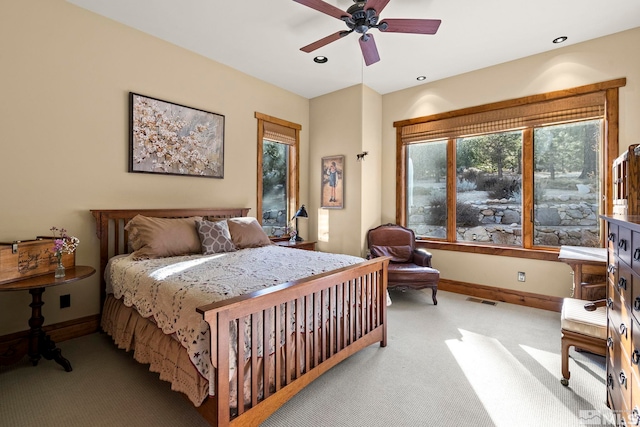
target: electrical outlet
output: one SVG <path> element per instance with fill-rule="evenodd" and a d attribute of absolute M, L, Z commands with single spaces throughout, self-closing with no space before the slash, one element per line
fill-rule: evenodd
<path fill-rule="evenodd" d="M 60 295 L 60 309 L 70 307 L 70 294 Z"/>
<path fill-rule="evenodd" d="M 521 282 L 525 282 L 526 278 L 525 272 L 518 272 L 518 281 Z"/>

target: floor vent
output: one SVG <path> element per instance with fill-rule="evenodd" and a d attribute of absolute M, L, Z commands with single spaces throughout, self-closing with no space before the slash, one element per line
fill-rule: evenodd
<path fill-rule="evenodd" d="M 468 297 L 467 300 L 468 301 L 480 303 L 494 306 L 497 305 L 497 302 L 493 301 L 478 299 L 479 298 Z"/>

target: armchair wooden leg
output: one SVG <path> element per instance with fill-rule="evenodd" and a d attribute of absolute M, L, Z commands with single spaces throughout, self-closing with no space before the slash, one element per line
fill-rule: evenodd
<path fill-rule="evenodd" d="M 437 297 L 436 299 L 437 288 L 432 288 L 432 296 L 433 304 L 436 305 L 437 305 Z"/>

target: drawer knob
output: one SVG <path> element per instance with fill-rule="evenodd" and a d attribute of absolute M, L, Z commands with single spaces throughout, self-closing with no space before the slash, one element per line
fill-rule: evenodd
<path fill-rule="evenodd" d="M 633 257 L 635 261 L 640 261 L 640 247 L 639 247 L 635 249 Z"/>
<path fill-rule="evenodd" d="M 607 298 L 606 300 L 606 304 L 609 309 L 613 308 L 613 300 L 611 298 Z M 640 297 L 639 298 L 640 300 Z"/>
<path fill-rule="evenodd" d="M 617 284 L 619 288 L 626 290 L 627 290 L 627 282 L 626 278 L 622 277 L 620 277 Z"/>
<path fill-rule="evenodd" d="M 636 297 L 636 299 L 634 301 L 634 310 L 639 311 L 640 311 L 640 297 Z"/>
<path fill-rule="evenodd" d="M 613 347 L 613 343 L 614 343 L 612 338 L 610 337 L 608 337 L 607 340 L 607 346 L 608 348 L 612 348 Z M 639 356 L 640 358 L 640 354 L 639 352 Z"/>
<path fill-rule="evenodd" d="M 631 358 L 634 365 L 635 364 L 639 364 L 640 360 L 640 351 L 637 350 L 639 349 L 634 349 L 634 351 Z"/>
<path fill-rule="evenodd" d="M 610 273 L 614 273 L 615 271 L 615 265 L 611 264 L 609 264 L 607 268 L 607 272 Z"/>
<path fill-rule="evenodd" d="M 608 374 L 607 381 L 607 387 L 613 389 L 614 384 L 613 379 L 613 378 L 612 374 Z"/>
<path fill-rule="evenodd" d="M 620 239 L 618 243 L 618 247 L 624 251 L 628 250 L 627 249 L 627 240 L 625 239 Z"/>
<path fill-rule="evenodd" d="M 615 242 L 615 233 L 609 233 L 608 236 L 608 240 L 612 242 Z"/>
<path fill-rule="evenodd" d="M 626 328 L 626 326 L 623 322 L 619 327 L 619 332 L 620 334 L 625 336 L 626 339 L 627 326 Z"/>
<path fill-rule="evenodd" d="M 620 385 L 626 388 L 627 379 L 625 374 L 622 370 L 619 375 L 619 381 Z"/>

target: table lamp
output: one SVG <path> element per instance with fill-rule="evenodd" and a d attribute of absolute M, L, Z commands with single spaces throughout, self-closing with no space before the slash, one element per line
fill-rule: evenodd
<path fill-rule="evenodd" d="M 302 217 L 303 218 L 308 218 L 308 214 L 306 210 L 304 205 L 302 205 L 294 215 L 291 219 L 295 219 L 296 223 L 296 228 L 295 226 L 296 234 L 295 241 L 303 241 L 299 234 L 298 225 L 298 218 Z"/>

